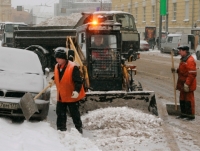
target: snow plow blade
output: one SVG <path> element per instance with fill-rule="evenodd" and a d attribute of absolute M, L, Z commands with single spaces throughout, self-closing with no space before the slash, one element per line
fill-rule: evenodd
<path fill-rule="evenodd" d="M 133 91 L 129 92 L 123 91 L 94 91 L 90 92 L 86 92 L 86 96 L 84 100 L 80 101 L 80 110 L 81 114 L 83 114 L 96 109 L 110 107 L 119 107 L 126 106 L 132 108 L 138 109 L 143 111 L 147 113 L 151 112 L 152 114 L 157 115 L 158 115 L 156 101 L 155 95 L 154 91 Z"/>

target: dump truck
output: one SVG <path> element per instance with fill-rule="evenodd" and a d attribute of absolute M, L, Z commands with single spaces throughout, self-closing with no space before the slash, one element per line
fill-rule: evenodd
<path fill-rule="evenodd" d="M 55 47 L 67 47 L 68 53 L 74 54 L 74 62 L 79 66 L 84 83 L 84 88 L 86 92 L 86 96 L 80 103 L 80 109 L 81 113 L 86 113 L 89 111 L 100 108 L 112 106 L 116 107 L 119 106 L 126 106 L 143 110 L 147 112 L 149 111 L 156 115 L 158 115 L 156 103 L 155 92 L 153 91 L 144 91 L 140 82 L 135 80 L 133 76 L 137 73 L 136 66 L 132 62 L 134 56 L 131 53 L 133 52 L 133 43 L 129 40 L 133 39 L 138 40 L 134 35 L 138 35 L 137 31 L 128 33 L 127 31 L 122 34 L 122 24 L 112 19 L 108 19 L 105 17 L 100 16 L 90 21 L 78 22 L 75 29 L 74 27 L 28 27 L 18 28 L 15 33 L 15 47 L 27 49 L 28 50 L 37 53 L 43 65 L 43 69 L 47 66 L 49 59 L 54 60 L 53 54 Z M 103 36 L 102 44 L 106 46 L 101 48 L 93 46 L 95 36 Z M 124 43 L 130 44 L 125 54 L 123 48 Z M 127 52 L 128 58 L 125 55 Z M 53 63 L 51 63 L 54 67 Z"/>
<path fill-rule="evenodd" d="M 54 49 L 60 46 L 65 46 L 66 36 L 76 36 L 76 28 L 91 21 L 96 20 L 99 22 L 111 21 L 112 20 L 121 24 L 121 28 L 120 28 L 122 39 L 122 56 L 127 60 L 129 59 L 133 61 L 140 58 L 139 48 L 140 46 L 140 37 L 136 27 L 134 17 L 130 14 L 126 12 L 120 11 L 98 11 L 100 12 L 86 13 L 82 13 L 82 16 L 75 26 L 49 26 L 21 27 L 15 28 L 14 33 L 14 47 L 33 51 L 38 54 L 39 57 L 44 70 L 47 66 L 52 69 L 55 63 L 55 60 L 53 56 L 54 52 Z"/>

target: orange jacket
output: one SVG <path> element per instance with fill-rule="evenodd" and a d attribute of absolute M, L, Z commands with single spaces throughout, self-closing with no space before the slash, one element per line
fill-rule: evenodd
<path fill-rule="evenodd" d="M 64 72 L 64 74 L 61 80 L 59 82 L 59 77 L 58 64 L 55 65 L 54 74 L 54 79 L 57 89 L 57 100 L 61 102 L 76 102 L 85 97 L 85 92 L 82 84 L 82 89 L 80 90 L 78 98 L 71 98 L 73 92 L 75 87 L 74 83 L 72 79 L 72 75 L 75 64 L 73 62 L 69 61 L 68 62 L 67 66 Z M 60 95 L 61 101 L 59 98 Z"/>
<path fill-rule="evenodd" d="M 197 81 L 196 80 L 197 71 L 196 70 L 196 63 L 193 57 L 191 56 L 189 56 L 180 60 L 182 61 L 180 62 L 178 70 L 177 69 L 178 75 L 177 88 L 179 91 L 183 91 L 184 83 L 188 85 L 189 86 L 189 90 L 192 91 L 196 90 Z"/>

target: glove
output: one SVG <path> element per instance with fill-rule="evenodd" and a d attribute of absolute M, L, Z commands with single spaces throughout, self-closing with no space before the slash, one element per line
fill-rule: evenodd
<path fill-rule="evenodd" d="M 80 94 L 76 91 L 73 91 L 72 94 L 71 98 L 77 98 L 79 95 Z"/>
<path fill-rule="evenodd" d="M 184 83 L 184 92 L 189 92 L 189 86 L 188 85 Z"/>
<path fill-rule="evenodd" d="M 176 69 L 175 68 L 171 68 L 171 72 L 174 73 L 176 73 Z"/>
<path fill-rule="evenodd" d="M 51 88 L 54 84 L 54 80 L 51 80 L 49 83 L 49 84 Z"/>

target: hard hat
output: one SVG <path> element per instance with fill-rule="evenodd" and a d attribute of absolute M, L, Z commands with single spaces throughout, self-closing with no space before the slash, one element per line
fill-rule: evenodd
<path fill-rule="evenodd" d="M 189 51 L 189 47 L 187 46 L 182 45 L 177 48 L 178 49 Z"/>
<path fill-rule="evenodd" d="M 55 49 L 55 58 L 57 58 L 66 59 L 67 61 L 67 59 L 66 48 L 64 47 L 59 47 Z"/>

